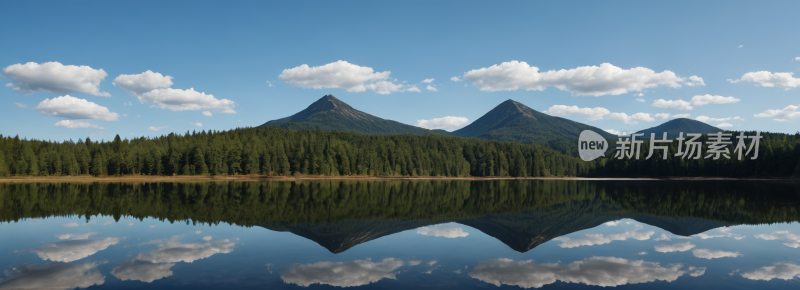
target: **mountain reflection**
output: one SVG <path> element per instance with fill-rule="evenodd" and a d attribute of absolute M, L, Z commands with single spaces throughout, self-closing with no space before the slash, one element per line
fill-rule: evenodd
<path fill-rule="evenodd" d="M 498 286 L 502 284 L 519 286 L 523 288 L 537 288 L 560 281 L 571 283 L 580 283 L 596 286 L 617 286 L 629 284 L 645 283 L 660 280 L 671 282 L 687 273 L 695 277 L 700 276 L 705 272 L 705 268 L 690 267 L 685 269 L 682 264 L 675 264 L 664 267 L 658 263 L 610 257 L 594 257 L 578 261 L 569 264 L 553 263 L 538 264 L 531 261 L 516 261 L 509 259 L 500 259 L 481 262 L 472 270 L 468 273 L 470 277 Z"/>
<path fill-rule="evenodd" d="M 20 219 L 78 215 L 88 218 L 98 215 L 119 217 L 152 218 L 195 223 L 226 223 L 244 226 L 260 226 L 271 230 L 290 232 L 314 241 L 334 253 L 340 253 L 360 244 L 405 230 L 420 229 L 420 234 L 447 237 L 462 237 L 468 234 L 461 229 L 444 230 L 434 225 L 452 222 L 468 226 L 494 237 L 516 251 L 526 252 L 552 239 L 560 241 L 562 247 L 597 245 L 625 239 L 651 239 L 652 231 L 636 231 L 606 235 L 588 235 L 584 238 L 558 238 L 571 233 L 627 218 L 658 227 L 678 236 L 696 236 L 700 238 L 728 237 L 737 238 L 742 236 L 721 230 L 714 234 L 704 232 L 729 225 L 774 223 L 800 221 L 800 186 L 790 182 L 690 181 L 602 181 L 524 180 L 450 181 L 425 180 L 421 181 L 353 181 L 263 182 L 157 183 L 0 183 L 0 221 L 16 221 Z M 160 249 L 139 255 L 136 260 L 154 263 L 189 262 L 215 254 L 230 252 L 235 243 L 225 240 L 196 244 L 182 244 L 173 239 L 153 241 Z M 97 240 L 69 241 L 30 250 L 51 261 L 73 261 L 90 255 L 104 247 Z M 759 238 L 783 240 L 791 248 L 800 243 L 794 234 L 777 232 Z M 75 254 L 60 254 L 59 248 L 76 247 Z M 142 281 L 161 275 L 144 275 Z M 704 256 L 711 257 L 719 254 L 700 252 Z M 81 236 L 63 236 L 67 239 L 85 238 Z M 144 270 L 149 266 L 137 262 Z"/>

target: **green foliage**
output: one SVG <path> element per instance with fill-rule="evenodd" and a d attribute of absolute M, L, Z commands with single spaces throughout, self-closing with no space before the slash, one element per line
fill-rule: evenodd
<path fill-rule="evenodd" d="M 542 146 L 505 142 L 498 142 L 441 135 L 390 135 L 372 136 L 349 132 L 323 131 L 297 131 L 268 127 L 238 129 L 225 132 L 193 132 L 182 136 L 173 134 L 152 139 L 136 138 L 131 140 L 116 138 L 110 142 L 96 142 L 91 140 L 75 143 L 68 142 L 58 143 L 0 137 L 0 151 L 11 157 L 11 167 L 6 174 L 0 162 L 0 174 L 27 175 L 73 175 L 90 174 L 95 176 L 114 175 L 231 175 L 248 174 L 283 175 L 424 176 L 462 177 L 467 176 L 503 176 L 518 177 L 541 176 L 568 176 L 587 175 L 593 165 Z M 535 160 L 548 160 L 546 164 L 536 164 Z"/>

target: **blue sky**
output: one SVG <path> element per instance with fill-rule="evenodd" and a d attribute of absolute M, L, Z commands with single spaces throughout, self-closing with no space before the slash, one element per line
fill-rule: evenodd
<path fill-rule="evenodd" d="M 796 12 L 800 7 L 797 1 L 742 2 L 722 1 L 644 3 L 632 1 L 547 3 L 538 1 L 474 2 L 470 1 L 258 2 L 103 1 L 57 2 L 6 2 L 0 10 L 0 66 L 3 70 L 0 79 L 0 134 L 31 138 L 57 140 L 85 138 L 108 139 L 115 137 L 152 136 L 191 130 L 222 130 L 257 125 L 298 112 L 325 94 L 332 94 L 355 108 L 380 117 L 416 126 L 420 120 L 451 130 L 472 122 L 504 100 L 513 99 L 537 110 L 610 130 L 629 131 L 652 127 L 683 113 L 714 125 L 729 124 L 728 129 L 795 133 L 800 127 L 800 38 L 796 37 Z M 116 79 L 121 75 L 131 75 L 126 85 Z M 152 71 L 149 83 L 139 74 Z"/>

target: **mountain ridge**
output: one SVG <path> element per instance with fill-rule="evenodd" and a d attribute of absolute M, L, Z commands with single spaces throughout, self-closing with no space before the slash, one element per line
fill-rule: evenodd
<path fill-rule="evenodd" d="M 396 121 L 383 119 L 358 110 L 331 95 L 326 95 L 321 98 L 310 105 L 305 109 L 293 115 L 286 117 L 266 122 L 258 127 L 277 127 L 285 129 L 300 130 L 311 130 L 318 129 L 332 131 L 349 131 L 367 134 L 389 135 L 390 134 L 405 134 L 426 135 L 434 133 L 440 134 L 445 132 L 442 130 L 430 130 L 414 126 L 404 124 Z"/>

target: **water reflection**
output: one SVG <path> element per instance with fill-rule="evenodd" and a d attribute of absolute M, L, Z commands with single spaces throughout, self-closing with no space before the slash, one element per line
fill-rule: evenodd
<path fill-rule="evenodd" d="M 45 245 L 40 247 L 24 250 L 37 254 L 41 259 L 59 262 L 71 262 L 85 258 L 109 247 L 109 246 L 118 244 L 123 238 L 104 238 L 106 239 L 84 240 L 74 240 Z"/>
<path fill-rule="evenodd" d="M 102 263 L 96 262 L 87 262 L 79 264 L 70 264 L 57 262 L 48 264 L 31 266 L 25 265 L 17 267 L 6 273 L 6 277 L 0 280 L 0 288 L 19 289 L 62 289 L 85 288 L 95 285 L 102 285 L 105 281 L 105 277 L 97 271 L 96 267 Z"/>
<path fill-rule="evenodd" d="M 523 287 L 560 287 L 557 283 L 576 283 L 595 286 L 610 286 L 682 288 L 699 283 L 727 288 L 744 288 L 769 281 L 769 288 L 792 288 L 800 272 L 795 252 L 800 246 L 797 223 L 800 219 L 800 186 L 790 182 L 682 181 L 622 182 L 612 181 L 330 181 L 322 182 L 287 182 L 0 184 L 0 219 L 4 237 L 0 237 L 0 266 L 5 272 L 0 288 L 51 288 L 66 289 L 95 285 L 110 288 L 126 287 L 127 283 L 149 283 L 147 287 L 166 288 L 212 285 L 240 288 L 291 288 L 321 286 L 380 288 L 466 288 L 508 285 Z"/>
<path fill-rule="evenodd" d="M 176 263 L 154 263 L 147 261 L 134 259 L 122 262 L 121 264 L 112 270 L 111 274 L 117 278 L 124 280 L 136 280 L 149 283 L 153 281 L 174 275 L 171 269 Z"/>
<path fill-rule="evenodd" d="M 281 274 L 281 278 L 286 282 L 295 284 L 306 287 L 312 284 L 325 284 L 333 286 L 346 287 L 359 286 L 373 283 L 385 278 L 391 279 L 395 279 L 396 270 L 405 264 L 402 260 L 391 258 L 386 258 L 379 262 L 373 262 L 369 260 L 359 260 L 344 262 L 319 262 L 312 264 L 294 264 Z"/>
<path fill-rule="evenodd" d="M 532 261 L 516 261 L 509 259 L 496 259 L 482 262 L 469 272 L 469 276 L 485 282 L 499 286 L 503 284 L 519 286 L 525 288 L 538 288 L 558 281 L 598 286 L 615 286 L 651 282 L 659 280 L 670 282 L 687 273 L 692 273 L 692 276 L 700 276 L 705 272 L 705 268 L 685 268 L 680 263 L 663 267 L 659 263 L 611 257 L 594 257 L 578 261 L 569 264 L 553 263 L 538 264 Z"/>

